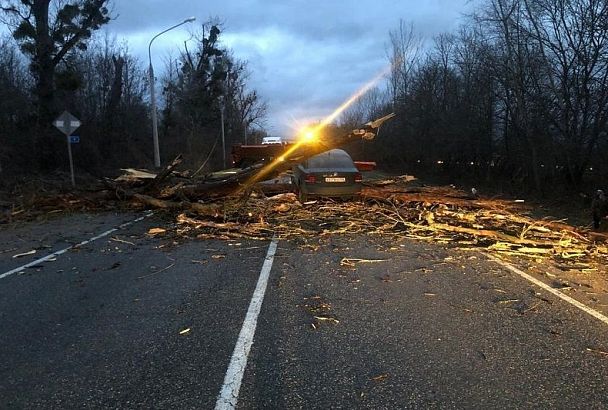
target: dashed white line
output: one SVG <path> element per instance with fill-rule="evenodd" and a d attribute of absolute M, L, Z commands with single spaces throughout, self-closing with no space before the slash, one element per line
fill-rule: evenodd
<path fill-rule="evenodd" d="M 495 262 L 532 283 L 583 311 L 608 325 L 608 317 L 596 310 L 555 289 L 541 281 L 528 274 L 506 262 L 492 255 L 486 254 L 486 256 Z"/>
<path fill-rule="evenodd" d="M 2 279 L 16 273 L 23 271 L 23 270 L 36 265 L 63 254 L 72 249 L 80 247 L 107 236 L 119 230 L 141 221 L 148 217 L 152 216 L 154 212 L 148 212 L 143 216 L 131 221 L 122 224 L 115 228 L 113 228 L 89 239 L 55 252 L 26 264 L 1 274 L 0 275 L 0 279 Z"/>
<path fill-rule="evenodd" d="M 234 349 L 215 408 L 217 410 L 222 410 L 235 409 L 237 404 L 239 391 L 253 340 L 257 324 L 257 319 L 259 315 L 264 297 L 278 242 L 278 240 L 275 236 L 270 243 L 255 290 L 252 297 L 245 319 Z"/>

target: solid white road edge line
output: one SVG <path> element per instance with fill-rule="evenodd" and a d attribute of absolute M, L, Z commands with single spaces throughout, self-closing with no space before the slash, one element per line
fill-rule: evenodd
<path fill-rule="evenodd" d="M 257 319 L 260 312 L 275 254 L 279 238 L 273 237 L 268 249 L 257 284 L 256 288 L 254 292 L 241 330 L 234 349 L 215 408 L 217 410 L 222 410 L 235 409 L 237 404 L 239 391 L 253 340 L 257 324 Z"/>
<path fill-rule="evenodd" d="M 32 266 L 35 266 L 52 258 L 63 254 L 72 249 L 80 247 L 104 237 L 108 236 L 112 233 L 125 228 L 131 225 L 141 221 L 148 217 L 152 216 L 154 212 L 148 212 L 143 216 L 131 221 L 122 224 L 115 228 L 113 228 L 102 233 L 87 240 L 81 242 L 77 244 L 60 250 L 14 269 L 13 269 L 2 274 L 0 274 L 0 279 L 2 279 Z"/>
<path fill-rule="evenodd" d="M 505 268 L 538 286 L 581 310 L 608 325 L 608 317 L 565 294 L 557 290 L 517 268 L 506 262 L 494 256 L 484 253 L 487 257 Z"/>

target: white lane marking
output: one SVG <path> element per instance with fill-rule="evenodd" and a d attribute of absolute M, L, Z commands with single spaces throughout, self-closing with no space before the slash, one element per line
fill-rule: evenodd
<path fill-rule="evenodd" d="M 14 269 L 13 269 L 2 274 L 0 274 L 0 279 L 2 279 L 32 266 L 35 266 L 52 258 L 63 254 L 72 249 L 80 247 L 104 237 L 108 236 L 112 233 L 125 228 L 131 225 L 141 221 L 153 215 L 153 212 L 149 212 L 143 216 L 131 221 L 122 224 L 115 228 L 113 228 L 102 233 L 87 240 L 81 242 L 77 244 L 60 250 Z"/>
<path fill-rule="evenodd" d="M 488 254 L 484 254 L 498 264 L 547 291 L 578 308 L 608 325 L 608 317 L 596 310 L 590 307 L 557 290 L 506 262 L 494 256 Z"/>
<path fill-rule="evenodd" d="M 257 324 L 257 319 L 260 312 L 275 254 L 278 242 L 278 238 L 274 237 L 269 246 L 256 287 L 251 300 L 243 325 L 235 346 L 231 360 L 226 373 L 222 387 L 215 406 L 215 410 L 224 410 L 235 409 L 237 404 L 239 391 L 246 366 Z"/>

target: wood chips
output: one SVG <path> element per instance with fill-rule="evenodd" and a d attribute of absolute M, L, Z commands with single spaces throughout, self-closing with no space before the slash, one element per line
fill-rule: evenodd
<path fill-rule="evenodd" d="M 469 249 L 480 248 L 500 254 L 552 259 L 573 263 L 600 262 L 605 263 L 608 259 L 607 236 L 557 221 L 533 219 L 524 205 L 511 201 L 474 198 L 452 187 L 407 187 L 407 180 L 398 179 L 390 181 L 372 181 L 364 188 L 361 201 L 341 202 L 322 200 L 300 204 L 292 192 L 266 198 L 260 193 L 254 193 L 246 200 L 235 198 L 224 201 L 218 218 L 205 217 L 189 211 L 180 213 L 177 218 L 179 234 L 192 237 L 229 239 L 240 238 L 266 239 L 276 235 L 282 239 L 341 234 L 386 235 L 441 243 Z"/>

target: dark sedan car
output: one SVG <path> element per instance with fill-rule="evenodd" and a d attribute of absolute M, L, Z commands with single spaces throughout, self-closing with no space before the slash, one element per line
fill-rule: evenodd
<path fill-rule="evenodd" d="M 360 194 L 362 183 L 362 175 L 357 169 L 352 159 L 348 153 L 340 149 L 334 149 L 310 158 L 293 168 L 293 176 L 292 182 L 298 195 L 299 200 L 304 203 L 311 196 L 334 197 L 347 199 L 356 197 Z"/>

